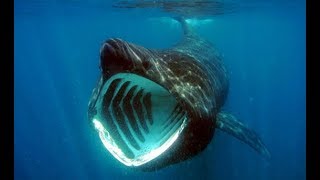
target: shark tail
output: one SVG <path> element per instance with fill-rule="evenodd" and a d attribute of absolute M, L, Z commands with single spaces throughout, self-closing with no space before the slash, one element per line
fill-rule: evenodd
<path fill-rule="evenodd" d="M 245 143 L 250 146 L 260 154 L 266 159 L 270 159 L 271 157 L 270 153 L 266 147 L 257 133 L 250 129 L 245 125 L 238 120 L 237 119 L 237 118 L 230 114 L 225 112 L 221 112 L 217 114 L 217 116 L 216 127 L 221 130 L 235 137 L 239 140 Z"/>
<path fill-rule="evenodd" d="M 177 21 L 181 24 L 181 25 L 185 36 L 189 36 L 194 34 L 194 31 L 190 23 L 188 23 L 187 19 L 183 17 L 179 16 L 173 17 L 173 19 Z"/>
<path fill-rule="evenodd" d="M 181 25 L 185 36 L 191 36 L 196 34 L 194 28 L 198 26 L 202 26 L 210 23 L 213 22 L 213 19 L 209 19 L 191 18 L 188 17 L 188 18 L 181 16 L 175 16 L 171 17 L 163 17 L 151 18 L 149 19 L 155 22 L 156 21 L 170 25 L 177 24 L 177 22 Z"/>

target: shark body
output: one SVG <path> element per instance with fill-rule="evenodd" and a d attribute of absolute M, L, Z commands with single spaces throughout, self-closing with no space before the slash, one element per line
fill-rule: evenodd
<path fill-rule="evenodd" d="M 113 156 L 125 165 L 150 171 L 183 161 L 196 155 L 205 149 L 210 142 L 217 128 L 235 137 L 254 148 L 257 152 L 267 158 L 271 155 L 257 134 L 239 121 L 232 114 L 221 111 L 228 94 L 229 84 L 227 71 L 223 63 L 223 59 L 210 42 L 198 36 L 183 18 L 175 19 L 180 22 L 184 32 L 182 40 L 176 45 L 170 48 L 161 50 L 150 49 L 116 38 L 109 39 L 103 45 L 100 52 L 101 77 L 95 89 L 89 102 L 88 118 L 95 127 L 103 144 Z"/>

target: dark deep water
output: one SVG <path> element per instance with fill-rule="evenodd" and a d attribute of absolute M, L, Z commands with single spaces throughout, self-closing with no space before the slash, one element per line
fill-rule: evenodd
<path fill-rule="evenodd" d="M 232 112 L 240 119 L 258 132 L 269 149 L 272 157 L 269 162 L 264 161 L 256 152 L 236 139 L 217 130 L 213 140 L 205 151 L 191 160 L 151 173 L 136 172 L 125 167 L 113 158 L 103 147 L 95 131 L 90 127 L 86 116 L 88 101 L 98 79 L 99 51 L 101 45 L 107 38 L 116 37 L 152 48 L 162 48 L 171 46 L 181 38 L 181 29 L 179 25 L 162 21 L 157 17 L 169 15 L 154 9 L 115 9 L 110 7 L 112 3 L 100 1 L 31 1 L 15 0 L 14 31 L 14 71 L 14 111 L 14 170 L 15 179 L 214 179 L 281 180 L 285 179 L 298 180 L 306 179 L 305 156 L 306 111 L 305 74 L 306 57 L 305 30 L 305 1 L 249 1 L 241 0 L 251 8 L 242 7 L 235 12 L 209 17 L 213 20 L 208 23 L 195 25 L 197 32 L 214 43 L 219 51 L 224 54 L 226 64 L 230 74 L 230 92 L 224 109 Z"/>

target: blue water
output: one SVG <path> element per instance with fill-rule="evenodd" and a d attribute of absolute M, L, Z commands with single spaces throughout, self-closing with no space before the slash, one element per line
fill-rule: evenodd
<path fill-rule="evenodd" d="M 261 1 L 258 8 L 244 9 L 238 12 L 212 17 L 212 22 L 195 26 L 197 33 L 210 40 L 224 56 L 224 61 L 230 73 L 230 92 L 224 109 L 234 113 L 239 119 L 258 132 L 270 151 L 272 157 L 270 161 L 266 161 L 248 146 L 221 131 L 217 131 L 212 141 L 204 152 L 189 160 L 152 173 L 139 172 L 125 167 L 112 157 L 103 147 L 96 133 L 89 125 L 86 115 L 88 102 L 99 76 L 99 49 L 103 42 L 110 37 L 118 37 L 151 48 L 166 48 L 177 42 L 181 36 L 181 28 L 177 25 L 169 25 L 151 18 L 167 14 L 156 10 L 132 9 L 113 10 L 110 2 L 96 1 L 31 1 L 15 0 L 14 27 L 14 170 L 15 179 L 121 179 L 216 179 L 229 180 L 238 179 L 257 180 L 282 179 L 299 180 L 306 179 L 305 131 L 306 109 L 305 76 L 306 54 L 305 33 L 305 1 L 294 1 L 294 6 L 285 1 Z"/>

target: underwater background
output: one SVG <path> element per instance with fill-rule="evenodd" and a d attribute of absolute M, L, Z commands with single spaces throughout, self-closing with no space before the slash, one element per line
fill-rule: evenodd
<path fill-rule="evenodd" d="M 304 0 L 290 1 L 283 0 L 191 1 L 187 2 L 206 2 L 193 4 L 191 9 L 185 9 L 185 4 L 173 3 L 171 8 L 163 8 L 163 1 L 153 1 L 153 7 L 137 6 L 134 1 L 70 0 L 14 0 L 14 177 L 21 180 L 30 179 L 129 179 L 212 179 L 231 180 L 238 179 L 257 180 L 282 179 L 299 180 L 306 179 L 306 121 L 306 6 Z M 96 132 L 89 124 L 87 117 L 88 101 L 100 75 L 99 62 L 99 50 L 104 41 L 114 36 L 150 48 L 167 48 L 178 42 L 182 36 L 182 30 L 179 24 L 162 17 L 170 17 L 188 12 L 187 16 L 199 19 L 191 22 L 199 35 L 210 40 L 223 55 L 230 77 L 230 90 L 224 109 L 231 112 L 259 134 L 271 153 L 271 160 L 265 160 L 250 147 L 217 129 L 211 142 L 203 152 L 190 160 L 153 172 L 140 172 L 126 167 L 116 160 L 103 146 Z"/>

